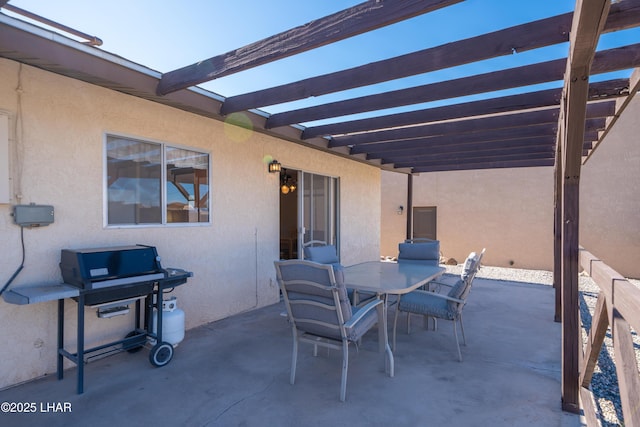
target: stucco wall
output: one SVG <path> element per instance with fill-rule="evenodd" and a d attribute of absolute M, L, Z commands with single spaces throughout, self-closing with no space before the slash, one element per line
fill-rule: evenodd
<path fill-rule="evenodd" d="M 636 96 L 582 169 L 580 197 L 580 241 L 581 245 L 626 277 L 640 278 L 640 98 Z"/>
<path fill-rule="evenodd" d="M 428 206 L 437 206 L 437 236 L 441 243 L 441 251 L 444 256 L 462 262 L 471 251 L 478 251 L 486 247 L 487 251 L 484 260 L 486 265 L 538 269 L 550 269 L 553 265 L 553 167 L 506 169 L 429 173 L 413 176 L 413 207 Z M 405 238 L 406 214 L 400 215 L 396 213 L 398 205 L 406 206 L 407 175 L 383 171 L 382 228 L 381 255 L 396 256 L 398 251 L 397 244 Z"/>
<path fill-rule="evenodd" d="M 553 167 L 506 169 L 433 173 L 414 176 L 414 206 L 437 206 L 437 232 L 443 254 L 461 262 L 470 251 L 486 247 L 485 264 L 497 266 L 553 270 Z M 625 276 L 635 278 L 640 277 L 640 154 L 638 146 L 640 131 L 640 98 L 636 97 L 592 156 L 582 168 L 580 199 L 580 244 Z M 382 175 L 381 240 L 381 255 L 397 256 L 397 243 L 405 238 L 406 216 L 395 213 L 399 205 L 407 206 L 407 175 L 384 171 Z"/>
<path fill-rule="evenodd" d="M 55 223 L 46 227 L 24 230 L 26 253 L 25 267 L 11 287 L 43 283 L 58 283 L 61 279 L 58 266 L 61 249 L 143 243 L 156 246 L 165 267 L 181 267 L 194 272 L 194 277 L 174 292 L 186 314 L 186 327 L 190 328 L 244 311 L 278 302 L 278 292 L 273 264 L 279 253 L 279 186 L 277 174 L 268 174 L 263 159 L 268 154 L 290 167 L 340 178 L 341 189 L 341 243 L 343 262 L 347 264 L 377 258 L 379 254 L 380 228 L 380 172 L 376 168 L 299 146 L 256 133 L 236 131 L 220 122 L 77 81 L 0 58 L 0 112 L 9 115 L 12 156 L 11 169 L 14 190 L 21 189 L 22 199 L 12 203 L 52 204 L 55 209 Z M 212 158 L 211 225 L 108 229 L 103 228 L 103 137 L 110 132 L 190 147 L 210 152 Z M 10 305 L 0 299 L 0 342 L 5 343 L 0 368 L 0 388 L 54 372 L 56 359 L 56 306 L 54 302 L 23 306 Z M 0 284 L 5 284 L 21 262 L 20 228 L 12 223 L 11 205 L 0 205 L 0 240 L 2 247 L 0 262 Z M 119 339 L 133 327 L 131 315 L 106 320 L 96 318 L 93 310 L 87 310 L 86 347 L 104 340 Z M 75 302 L 66 303 L 66 346 L 73 351 L 75 330 Z M 16 89 L 20 83 L 22 92 L 20 106 Z"/>

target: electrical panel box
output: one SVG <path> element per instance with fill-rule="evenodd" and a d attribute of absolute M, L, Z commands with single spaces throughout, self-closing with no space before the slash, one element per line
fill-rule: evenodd
<path fill-rule="evenodd" d="M 15 205 L 13 215 L 15 223 L 23 227 L 33 227 L 46 226 L 54 222 L 54 210 L 53 206 L 47 205 L 42 205 L 31 204 L 27 205 Z"/>

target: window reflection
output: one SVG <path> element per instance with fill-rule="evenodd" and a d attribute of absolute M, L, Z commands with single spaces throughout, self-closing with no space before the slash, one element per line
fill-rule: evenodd
<path fill-rule="evenodd" d="M 209 154 L 187 149 L 108 135 L 106 144 L 107 162 L 107 215 L 108 225 L 162 224 L 162 210 L 166 209 L 166 223 L 196 223 L 209 221 Z M 162 182 L 165 178 L 166 202 L 162 198 Z"/>
<path fill-rule="evenodd" d="M 167 147 L 166 151 L 167 165 L 166 177 L 167 181 L 167 223 L 184 222 L 209 222 L 209 197 L 208 174 L 209 155 L 185 149 Z"/>

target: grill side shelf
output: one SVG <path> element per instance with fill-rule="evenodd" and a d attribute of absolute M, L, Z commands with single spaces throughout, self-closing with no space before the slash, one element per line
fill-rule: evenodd
<path fill-rule="evenodd" d="M 19 305 L 25 305 L 76 297 L 79 296 L 80 290 L 76 287 L 65 284 L 47 284 L 49 285 L 24 286 L 13 288 L 3 293 L 3 298 L 7 303 Z"/>

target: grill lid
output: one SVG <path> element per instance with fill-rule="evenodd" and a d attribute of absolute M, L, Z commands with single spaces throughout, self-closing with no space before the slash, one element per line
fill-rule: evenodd
<path fill-rule="evenodd" d="M 152 246 L 135 245 L 105 248 L 75 249 L 62 249 L 60 267 L 64 283 L 86 289 L 100 288 L 99 282 L 112 281 L 114 287 L 121 281 L 116 279 L 128 278 L 127 283 L 135 282 L 138 275 L 141 282 L 147 277 L 163 278 L 164 274 L 156 248 Z M 113 286 L 109 284 L 104 286 Z"/>

